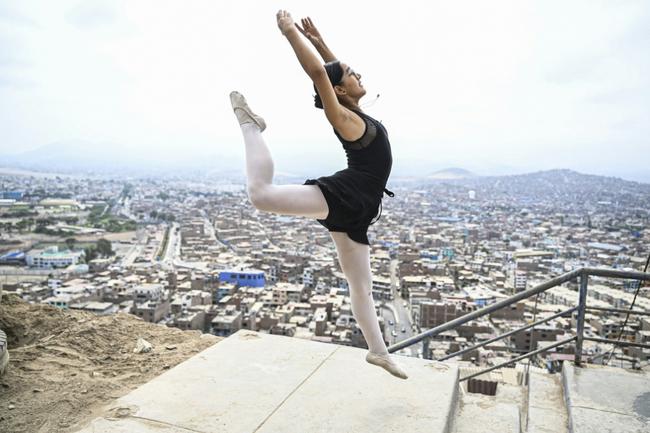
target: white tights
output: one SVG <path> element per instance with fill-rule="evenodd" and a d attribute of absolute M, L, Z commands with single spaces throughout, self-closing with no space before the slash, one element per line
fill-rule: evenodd
<path fill-rule="evenodd" d="M 272 157 L 257 124 L 245 123 L 240 126 L 244 137 L 246 152 L 247 190 L 249 198 L 254 207 L 262 211 L 320 219 L 326 219 L 329 212 L 327 203 L 318 185 L 272 185 L 274 167 Z M 352 240 L 345 232 L 329 232 L 335 244 L 340 266 L 348 282 L 353 314 L 372 353 L 383 354 L 388 353 L 379 325 L 372 295 L 372 273 L 370 265 L 369 246 Z"/>

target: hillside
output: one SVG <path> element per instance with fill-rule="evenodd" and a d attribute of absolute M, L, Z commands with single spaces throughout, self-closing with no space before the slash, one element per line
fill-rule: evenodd
<path fill-rule="evenodd" d="M 10 361 L 6 374 L 0 379 L 0 432 L 54 433 L 75 431 L 80 423 L 88 421 L 98 409 L 222 339 L 199 331 L 186 331 L 144 322 L 136 316 L 125 314 L 98 316 L 91 313 L 64 310 L 40 304 L 29 304 L 12 295 L 4 295 L 0 304 L 0 328 L 6 331 L 9 339 Z M 153 350 L 147 353 L 133 353 L 139 336 L 153 345 Z"/>
<path fill-rule="evenodd" d="M 507 200 L 514 204 L 522 204 L 541 201 L 572 203 L 578 202 L 583 203 L 587 202 L 604 206 L 624 206 L 642 209 L 647 209 L 650 204 L 650 184 L 624 180 L 619 178 L 613 177 L 584 174 L 569 169 L 557 169 L 517 175 L 499 176 L 484 176 L 460 179 L 450 179 L 443 181 L 431 181 L 431 185 L 445 184 L 476 191 L 476 197 L 488 197 L 492 200 Z"/>

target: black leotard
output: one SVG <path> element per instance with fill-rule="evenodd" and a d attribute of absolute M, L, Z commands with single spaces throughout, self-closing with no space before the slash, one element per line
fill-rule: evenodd
<path fill-rule="evenodd" d="M 392 166 L 392 154 L 387 132 L 382 123 L 360 111 L 354 110 L 366 123 L 364 134 L 357 141 L 347 141 L 334 129 L 335 134 L 342 144 L 347 156 L 348 168 L 341 170 L 330 176 L 323 176 L 316 179 L 307 179 L 303 184 L 318 184 L 329 206 L 329 213 L 326 220 L 316 220 L 329 230 L 347 232 L 351 239 L 369 245 L 367 234 L 368 226 L 378 221 L 381 215 L 381 204 L 384 192 L 393 197 L 394 193 L 385 188 Z M 376 215 L 376 220 L 372 221 Z"/>

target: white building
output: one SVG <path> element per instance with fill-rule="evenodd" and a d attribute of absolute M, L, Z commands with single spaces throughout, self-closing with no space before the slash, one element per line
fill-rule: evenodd
<path fill-rule="evenodd" d="M 26 254 L 26 262 L 28 266 L 39 268 L 51 268 L 66 267 L 70 265 L 77 264 L 85 253 L 82 251 L 70 251 L 58 252 L 58 246 L 52 246 L 42 250 L 33 250 Z"/>
<path fill-rule="evenodd" d="M 312 288 L 314 283 L 313 274 L 313 270 L 310 268 L 306 267 L 303 271 L 302 280 L 303 285 L 306 287 Z"/>
<path fill-rule="evenodd" d="M 526 290 L 527 286 L 527 274 L 524 272 L 518 271 L 516 270 L 514 274 L 514 282 L 513 286 L 514 286 L 516 291 L 518 292 Z"/>
<path fill-rule="evenodd" d="M 134 294 L 134 298 L 138 303 L 148 301 L 157 301 L 161 299 L 163 294 L 163 285 L 156 283 L 151 284 L 147 283 L 145 284 L 141 284 L 135 287 L 133 292 Z"/>
<path fill-rule="evenodd" d="M 110 315 L 115 314 L 118 310 L 118 306 L 109 302 L 102 302 L 92 301 L 90 302 L 86 302 L 71 304 L 69 306 L 70 309 L 75 309 L 82 310 L 94 313 L 98 315 Z"/>
<path fill-rule="evenodd" d="M 293 302 L 297 303 L 301 302 L 302 292 L 303 294 L 303 288 L 293 284 L 281 282 L 272 288 L 272 299 L 273 305 L 277 306 L 284 305 L 289 302 Z"/>

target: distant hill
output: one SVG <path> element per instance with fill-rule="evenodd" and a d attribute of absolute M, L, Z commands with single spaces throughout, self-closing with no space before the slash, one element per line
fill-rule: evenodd
<path fill-rule="evenodd" d="M 501 176 L 487 176 L 445 181 L 476 192 L 477 197 L 490 197 L 496 200 L 502 199 L 523 202 L 532 202 L 542 200 L 572 203 L 589 201 L 604 206 L 626 205 L 646 209 L 650 206 L 650 184 L 624 180 L 620 178 L 614 177 L 585 174 L 567 169 L 555 169 L 524 174 Z"/>
<path fill-rule="evenodd" d="M 163 150 L 134 149 L 122 144 L 77 140 L 55 142 L 30 150 L 13 154 L 0 154 L 0 166 L 6 174 L 22 170 L 78 176 L 129 176 L 140 177 L 144 176 L 165 177 L 205 176 L 234 177 L 245 181 L 245 155 L 243 146 L 227 148 L 223 145 L 196 149 L 188 145 L 183 151 L 169 149 Z M 530 187 L 548 187 L 553 190 L 591 191 L 595 184 L 608 190 L 623 192 L 628 186 L 638 184 L 618 178 L 584 174 L 568 169 L 556 169 L 516 175 L 484 176 L 459 167 L 452 167 L 432 172 L 427 169 L 426 160 L 421 160 L 416 167 L 406 165 L 402 174 L 394 170 L 389 182 L 406 182 L 410 184 L 447 183 L 458 183 L 474 189 L 484 187 L 499 189 L 529 191 Z M 276 165 L 276 180 L 300 183 L 307 177 L 314 177 L 315 173 L 330 174 L 339 169 L 335 162 L 314 156 L 314 165 L 309 164 L 289 153 L 274 149 L 273 154 Z M 487 167 L 482 173 L 490 172 Z"/>
<path fill-rule="evenodd" d="M 441 170 L 437 171 L 425 177 L 428 179 L 437 180 L 447 180 L 460 179 L 473 178 L 477 176 L 475 174 L 467 170 L 460 168 L 448 168 Z"/>
<path fill-rule="evenodd" d="M 515 175 L 495 176 L 485 176 L 484 180 L 488 182 L 497 182 L 495 183 L 509 182 L 514 184 L 523 183 L 535 183 L 541 186 L 546 185 L 554 185 L 558 186 L 563 185 L 573 188 L 579 187 L 583 185 L 598 184 L 603 187 L 610 186 L 614 186 L 637 185 L 639 182 L 625 180 L 618 177 L 597 175 L 581 173 L 570 169 L 552 169 L 547 170 Z"/>
<path fill-rule="evenodd" d="M 241 161 L 231 156 L 216 153 L 191 151 L 175 155 L 158 151 L 134 150 L 126 146 L 114 143 L 103 143 L 79 140 L 54 142 L 25 152 L 0 156 L 2 162 L 0 166 L 12 168 L 80 175 L 93 175 L 97 174 L 108 175 L 180 175 L 202 171 L 207 173 L 215 171 L 239 173 L 241 169 Z"/>
<path fill-rule="evenodd" d="M 74 171 L 83 173 L 96 171 L 99 167 L 118 166 L 124 166 L 123 162 L 130 157 L 128 149 L 115 144 L 100 144 L 80 140 L 54 142 L 31 150 L 15 154 L 3 155 L 3 164 L 11 167 L 58 172 L 67 172 Z"/>

